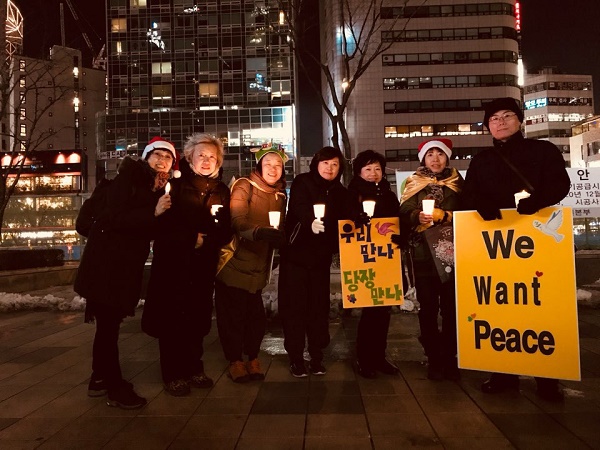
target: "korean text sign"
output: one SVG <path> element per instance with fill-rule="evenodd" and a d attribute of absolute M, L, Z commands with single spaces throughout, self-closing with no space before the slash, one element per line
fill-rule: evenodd
<path fill-rule="evenodd" d="M 340 262 L 343 303 L 343 308 L 372 307 L 376 306 L 399 305 L 403 303 L 400 250 L 391 241 L 391 234 L 399 234 L 399 218 L 374 218 L 367 224 L 355 229 L 353 221 L 339 221 Z"/>
<path fill-rule="evenodd" d="M 457 304 L 458 355 L 460 368 L 562 379 L 580 380 L 580 368 L 574 254 L 571 207 L 549 207 L 533 215 L 519 215 L 514 209 L 502 210 L 502 219 L 486 222 L 475 212 L 458 212 L 454 214 L 456 296 Z"/>

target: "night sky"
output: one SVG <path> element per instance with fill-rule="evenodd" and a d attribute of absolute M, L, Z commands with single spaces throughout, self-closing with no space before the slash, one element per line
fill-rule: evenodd
<path fill-rule="evenodd" d="M 525 69 L 531 72 L 542 66 L 554 66 L 564 73 L 591 74 L 594 76 L 595 90 L 595 111 L 600 114 L 600 0 L 522 0 L 522 47 Z M 60 43 L 59 0 L 13 0 L 20 8 L 25 19 L 25 54 L 32 56 L 46 55 L 51 45 Z M 92 42 L 96 53 L 105 41 L 104 30 L 104 0 L 72 0 L 84 29 Z M 66 45 L 83 49 L 87 65 L 91 65 L 91 56 L 65 2 L 65 15 Z"/>

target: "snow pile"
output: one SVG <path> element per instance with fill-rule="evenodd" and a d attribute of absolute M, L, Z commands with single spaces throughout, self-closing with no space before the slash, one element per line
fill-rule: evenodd
<path fill-rule="evenodd" d="M 28 294 L 10 293 L 0 293 L 0 312 L 47 309 L 61 311 L 85 311 L 85 301 L 82 297 L 76 296 L 72 299 L 64 299 L 50 294 L 43 296 L 32 296 Z"/>

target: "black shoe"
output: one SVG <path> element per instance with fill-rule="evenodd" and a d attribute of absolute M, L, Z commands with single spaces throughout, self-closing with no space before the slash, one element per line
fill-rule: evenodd
<path fill-rule="evenodd" d="M 185 396 L 190 394 L 191 390 L 189 385 L 187 381 L 182 379 L 178 379 L 165 383 L 164 388 L 166 392 L 173 396 L 178 397 Z"/>
<path fill-rule="evenodd" d="M 356 362 L 358 374 L 363 377 L 369 379 L 373 379 L 377 378 L 377 374 L 375 370 L 370 367 L 369 366 L 361 365 L 359 361 Z"/>
<path fill-rule="evenodd" d="M 564 401 L 564 395 L 563 390 L 559 388 L 558 383 L 549 384 L 543 384 L 538 381 L 537 391 L 536 392 L 539 397 L 547 401 L 556 403 Z"/>
<path fill-rule="evenodd" d="M 290 363 L 290 371 L 294 377 L 299 378 L 304 378 L 308 376 L 308 374 L 304 361 L 299 361 L 295 362 Z"/>
<path fill-rule="evenodd" d="M 87 395 L 90 397 L 101 397 L 107 394 L 108 391 L 106 383 L 104 380 L 97 380 L 92 377 L 88 385 L 88 391 Z"/>
<path fill-rule="evenodd" d="M 389 375 L 398 375 L 400 371 L 398 367 L 384 358 L 380 363 L 376 365 L 376 370 L 384 374 Z"/>
<path fill-rule="evenodd" d="M 494 374 L 480 386 L 483 393 L 494 394 L 502 392 L 508 389 L 519 389 L 519 381 L 518 377 L 512 377 L 507 378 Z"/>
<path fill-rule="evenodd" d="M 457 365 L 457 361 L 455 357 L 453 357 L 446 360 L 442 368 L 443 377 L 447 380 L 454 381 L 458 381 L 460 378 L 460 372 Z"/>
<path fill-rule="evenodd" d="M 109 389 L 108 394 L 107 405 L 124 409 L 137 409 L 146 405 L 147 403 L 146 399 L 136 394 L 131 384 L 126 382 L 124 382 L 114 389 Z"/>
<path fill-rule="evenodd" d="M 188 380 L 188 384 L 193 387 L 198 388 L 209 388 L 213 386 L 213 380 L 207 376 L 203 371 L 199 373 L 194 375 Z"/>
<path fill-rule="evenodd" d="M 323 365 L 321 361 L 317 360 L 311 360 L 309 364 L 309 367 L 311 374 L 320 376 L 326 374 L 326 369 Z"/>

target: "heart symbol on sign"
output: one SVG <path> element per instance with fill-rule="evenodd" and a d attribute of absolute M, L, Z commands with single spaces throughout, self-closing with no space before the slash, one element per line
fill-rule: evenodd
<path fill-rule="evenodd" d="M 541 277 L 543 274 L 543 272 L 539 271 L 537 271 L 535 272 L 537 277 Z"/>

